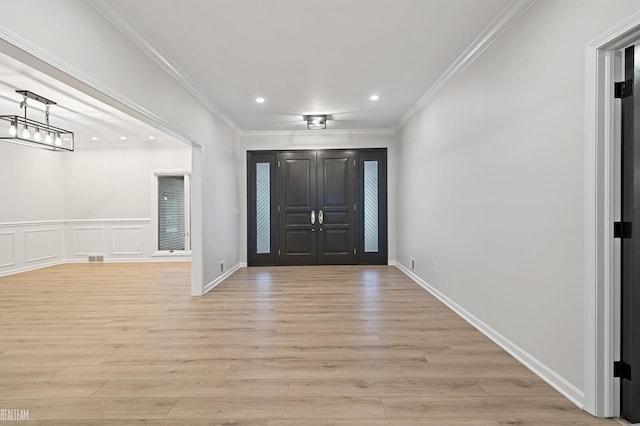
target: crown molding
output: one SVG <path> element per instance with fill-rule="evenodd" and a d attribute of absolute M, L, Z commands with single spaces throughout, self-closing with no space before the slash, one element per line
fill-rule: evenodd
<path fill-rule="evenodd" d="M 614 45 L 624 45 L 633 42 L 636 38 L 637 33 L 633 31 L 640 25 L 640 12 L 638 12 L 601 35 L 597 37 L 587 44 L 587 48 L 594 49 L 607 49 Z"/>
<path fill-rule="evenodd" d="M 134 113 L 139 117 L 143 117 L 153 123 L 158 129 L 175 138 L 200 147 L 201 143 L 191 137 L 180 129 L 170 124 L 159 116 L 128 98 L 120 93 L 115 91 L 91 77 L 85 73 L 72 66 L 4 27 L 0 26 L 0 39 L 17 49 L 21 51 L 20 55 L 26 54 L 56 69 L 72 79 L 76 80 L 97 93 L 113 101 L 117 104 L 122 105 Z M 4 50 L 0 50 L 25 63 L 25 57 L 19 58 L 15 55 L 11 55 Z"/>
<path fill-rule="evenodd" d="M 511 0 L 480 34 L 444 72 L 414 104 L 401 118 L 397 126 L 399 130 L 413 115 L 424 107 L 447 83 L 463 73 L 466 68 L 470 65 L 489 47 L 525 12 L 537 1 L 535 0 Z"/>
<path fill-rule="evenodd" d="M 397 129 L 393 128 L 386 128 L 382 129 L 346 129 L 324 130 L 285 130 L 263 131 L 241 131 L 240 136 L 306 136 L 329 135 L 358 135 L 381 136 L 391 136 L 397 133 Z"/>
<path fill-rule="evenodd" d="M 213 114 L 224 121 L 239 134 L 242 132 L 239 126 L 220 108 L 204 93 L 186 72 L 179 67 L 175 62 L 170 60 L 168 56 L 158 47 L 151 42 L 148 36 L 134 26 L 131 21 L 127 18 L 125 13 L 112 2 L 105 2 L 97 0 L 87 0 L 87 2 L 98 11 L 101 15 L 155 62 L 188 91 L 193 96 Z"/>
<path fill-rule="evenodd" d="M 322 130 L 322 134 L 394 135 L 417 112 L 421 109 L 449 82 L 461 74 L 523 14 L 534 4 L 537 0 L 511 0 L 496 17 L 414 104 L 401 118 L 396 126 L 390 129 Z M 223 120 L 239 135 L 298 135 L 317 134 L 318 131 L 299 130 L 279 131 L 244 131 L 195 84 L 192 79 L 155 46 L 140 31 L 135 28 L 125 14 L 112 3 L 95 0 L 85 0 L 100 14 L 179 83 L 213 114 Z M 0 37 L 17 48 L 57 69 L 153 122 L 160 129 L 177 138 L 196 145 L 202 145 L 179 129 L 174 127 L 155 114 L 119 93 L 112 90 L 91 77 L 10 31 L 0 26 Z"/>

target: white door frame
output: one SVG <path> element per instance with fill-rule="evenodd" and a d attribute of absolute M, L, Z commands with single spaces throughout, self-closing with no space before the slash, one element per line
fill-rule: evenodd
<path fill-rule="evenodd" d="M 640 12 L 586 45 L 585 101 L 586 107 L 585 134 L 585 288 L 584 409 L 594 415 L 601 417 L 619 417 L 619 379 L 613 379 L 613 362 L 619 354 L 617 342 L 619 305 L 616 301 L 616 293 L 619 289 L 619 284 L 616 280 L 615 252 L 616 242 L 613 237 L 615 182 L 615 106 L 613 84 L 615 80 L 615 52 L 640 38 Z"/>

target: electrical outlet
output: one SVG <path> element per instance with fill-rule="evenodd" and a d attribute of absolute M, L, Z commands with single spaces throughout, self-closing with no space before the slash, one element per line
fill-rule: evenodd
<path fill-rule="evenodd" d="M 415 269 L 415 259 L 412 257 L 409 258 L 410 262 L 410 268 L 413 272 Z"/>
<path fill-rule="evenodd" d="M 223 273 L 224 271 L 224 266 L 225 260 L 224 260 L 220 262 L 220 273 Z"/>

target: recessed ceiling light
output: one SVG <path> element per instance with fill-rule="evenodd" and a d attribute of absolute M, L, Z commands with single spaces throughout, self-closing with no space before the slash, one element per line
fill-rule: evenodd
<path fill-rule="evenodd" d="M 98 140 L 98 137 L 94 137 L 96 136 L 92 137 L 91 136 L 91 140 L 96 141 Z"/>
<path fill-rule="evenodd" d="M 373 94 L 375 95 L 371 95 L 370 97 L 370 100 L 375 101 L 379 100 L 379 95 Z"/>
<path fill-rule="evenodd" d="M 261 97 L 257 97 L 259 98 L 256 98 L 256 102 L 261 104 L 265 102 L 265 99 Z"/>
<path fill-rule="evenodd" d="M 125 140 L 128 139 L 124 136 L 121 136 L 120 139 L 121 140 Z"/>
<path fill-rule="evenodd" d="M 155 136 L 149 136 L 149 140 L 155 140 Z"/>

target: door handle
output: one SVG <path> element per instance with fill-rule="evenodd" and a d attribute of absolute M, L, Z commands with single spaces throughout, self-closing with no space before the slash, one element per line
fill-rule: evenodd
<path fill-rule="evenodd" d="M 311 214 L 311 224 L 314 225 L 316 220 L 316 216 L 315 211 L 312 211 Z"/>
<path fill-rule="evenodd" d="M 321 209 L 318 214 L 318 220 L 320 225 L 324 224 L 323 223 L 323 212 Z"/>

